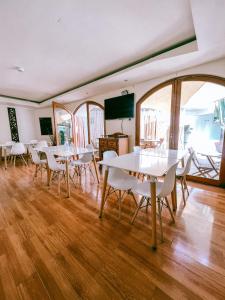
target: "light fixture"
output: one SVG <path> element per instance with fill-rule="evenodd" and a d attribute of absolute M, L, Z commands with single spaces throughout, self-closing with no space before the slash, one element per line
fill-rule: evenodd
<path fill-rule="evenodd" d="M 129 93 L 129 91 L 127 90 L 123 90 L 121 93 L 121 95 L 128 95 Z"/>
<path fill-rule="evenodd" d="M 19 72 L 24 72 L 24 68 L 20 66 L 15 66 L 15 70 L 17 70 Z"/>

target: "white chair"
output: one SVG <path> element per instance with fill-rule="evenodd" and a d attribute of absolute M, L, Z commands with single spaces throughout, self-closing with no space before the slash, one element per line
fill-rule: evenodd
<path fill-rule="evenodd" d="M 12 146 L 16 143 L 13 141 L 9 141 L 5 143 L 5 154 L 7 158 L 13 157 L 11 155 L 11 150 Z"/>
<path fill-rule="evenodd" d="M 189 156 L 184 167 L 182 168 L 177 168 L 176 173 L 176 177 L 180 180 L 182 192 L 182 194 L 184 205 L 186 205 L 185 192 L 185 188 L 187 191 L 187 193 L 189 197 L 189 192 L 186 180 L 186 175 L 190 172 L 192 159 L 193 159 L 194 152 L 192 152 Z"/>
<path fill-rule="evenodd" d="M 122 170 L 117 168 L 109 167 L 108 180 L 108 184 L 109 186 L 108 191 L 104 200 L 105 201 L 106 201 L 108 196 L 114 192 L 116 196 L 119 204 L 119 220 L 121 216 L 121 204 L 123 199 L 126 194 L 131 194 L 135 202 L 135 203 L 137 207 L 137 203 L 135 198 L 131 190 L 138 182 L 137 178 L 133 176 L 129 175 Z M 105 151 L 103 154 L 103 160 L 107 160 L 118 156 L 116 152 L 114 151 Z"/>
<path fill-rule="evenodd" d="M 178 162 L 172 166 L 168 171 L 165 177 L 163 182 L 156 182 L 156 195 L 158 207 L 158 213 L 160 225 L 161 235 L 161 240 L 163 240 L 162 220 L 161 215 L 162 207 L 165 206 L 168 208 L 173 224 L 175 221 L 172 210 L 168 201 L 167 196 L 171 194 L 173 190 L 175 181 L 176 171 L 178 163 Z M 148 205 L 151 205 L 150 185 L 150 181 L 146 181 L 142 183 L 138 183 L 132 190 L 133 192 L 142 196 L 142 197 L 131 221 L 132 225 L 140 209 L 144 207 L 148 208 Z M 146 201 L 146 205 L 143 205 L 144 201 Z"/>
<path fill-rule="evenodd" d="M 24 154 L 26 154 L 26 149 L 23 143 L 19 143 L 19 142 L 12 145 L 10 156 L 11 155 L 13 158 L 14 167 L 16 163 L 16 158 L 19 156 L 27 167 L 27 163 L 25 159 L 24 158 Z"/>
<path fill-rule="evenodd" d="M 48 144 L 46 140 L 42 140 L 38 142 L 37 143 L 37 148 L 41 148 L 48 147 Z"/>
<path fill-rule="evenodd" d="M 86 172 L 87 168 L 88 168 L 90 172 L 94 179 L 94 176 L 91 168 L 91 164 L 93 160 L 93 151 L 94 149 L 92 145 L 90 144 L 89 143 L 86 147 L 87 149 L 91 151 L 92 152 L 82 154 L 79 158 L 78 160 L 73 160 L 71 163 L 72 166 L 74 166 L 75 172 L 78 176 L 81 176 L 82 171 L 84 171 L 86 175 Z"/>
<path fill-rule="evenodd" d="M 39 155 L 38 154 L 37 150 L 36 150 L 31 147 L 29 147 L 29 151 L 31 155 L 32 162 L 34 163 L 36 168 L 35 171 L 34 178 L 37 177 L 37 174 L 39 170 L 41 174 L 41 181 L 42 179 L 42 175 L 43 167 L 47 168 L 46 167 L 47 161 L 46 159 L 40 159 Z"/>
<path fill-rule="evenodd" d="M 66 165 L 57 162 L 53 153 L 49 151 L 45 151 L 45 152 L 47 159 L 48 167 L 50 171 L 50 177 L 49 186 L 51 183 L 52 179 L 54 175 L 57 175 L 58 177 L 58 192 L 60 195 L 61 183 L 61 174 L 64 178 L 65 177 L 66 169 Z M 73 177 L 69 176 L 72 182 L 73 182 L 72 178 Z M 69 166 L 70 168 L 72 167 L 70 166 Z"/>

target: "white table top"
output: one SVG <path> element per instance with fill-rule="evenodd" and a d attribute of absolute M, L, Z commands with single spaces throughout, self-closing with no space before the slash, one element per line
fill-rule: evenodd
<path fill-rule="evenodd" d="M 148 148 L 146 149 L 141 149 L 138 153 L 141 155 L 147 155 L 156 157 L 167 158 L 174 158 L 180 160 L 187 154 L 187 151 L 185 150 L 180 150 L 168 149 L 152 148 Z"/>
<path fill-rule="evenodd" d="M 98 151 L 95 149 L 90 149 L 79 147 L 71 146 L 60 145 L 56 146 L 44 147 L 40 147 L 34 148 L 34 149 L 41 152 L 49 152 L 54 154 L 55 155 L 69 158 L 70 157 L 74 155 L 79 155 L 87 153 L 92 153 Z"/>
<path fill-rule="evenodd" d="M 98 162 L 98 163 L 103 165 L 105 166 L 118 168 L 134 172 L 141 173 L 155 177 L 160 177 L 164 175 L 169 169 L 171 167 L 179 161 L 179 159 L 175 158 L 171 158 L 159 157 L 147 155 L 141 155 L 138 153 L 131 153 L 123 155 L 117 157 L 105 160 Z"/>

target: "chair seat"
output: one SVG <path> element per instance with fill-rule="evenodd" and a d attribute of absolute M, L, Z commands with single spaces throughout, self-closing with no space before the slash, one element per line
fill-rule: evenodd
<path fill-rule="evenodd" d="M 144 181 L 146 182 L 139 183 L 134 186 L 132 190 L 134 192 L 145 197 L 149 198 L 151 197 L 150 192 L 150 182 L 152 181 Z M 156 196 L 158 196 L 160 194 L 162 187 L 164 183 L 165 182 L 156 182 Z"/>
<path fill-rule="evenodd" d="M 126 191 L 132 189 L 138 183 L 138 179 L 136 177 L 132 176 L 129 175 L 123 172 L 123 174 L 119 174 L 121 175 L 117 177 L 112 179 L 109 178 L 108 180 L 108 184 L 114 188 L 122 191 Z"/>

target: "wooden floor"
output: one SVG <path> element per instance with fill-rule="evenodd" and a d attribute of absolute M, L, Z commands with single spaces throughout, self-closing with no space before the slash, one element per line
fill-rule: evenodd
<path fill-rule="evenodd" d="M 82 187 L 71 187 L 71 199 L 65 199 L 65 190 L 63 186 L 61 197 L 57 196 L 57 183 L 49 189 L 45 184 L 41 185 L 39 180 L 32 181 L 34 168 L 19 166 L 15 168 L 10 167 L 5 171 L 1 166 L 0 171 L 0 299 L 33 299 L 185 299 L 225 299 L 225 191 L 221 189 L 196 186 L 192 190 L 185 209 L 180 201 L 181 193 L 178 189 L 179 204 L 176 219 L 176 225 L 170 225 L 167 211 L 163 215 L 163 223 L 165 235 L 165 242 L 160 244 L 157 252 L 152 252 L 149 247 L 151 238 L 150 233 L 150 210 L 147 215 L 145 210 L 138 215 L 135 225 L 131 226 L 129 222 L 134 209 L 134 205 L 131 198 L 127 197 L 122 208 L 122 219 L 118 222 L 118 212 L 115 198 L 111 197 L 105 208 L 104 218 L 100 221 L 98 214 L 101 195 L 101 188 L 89 176 L 82 183 Z"/>

